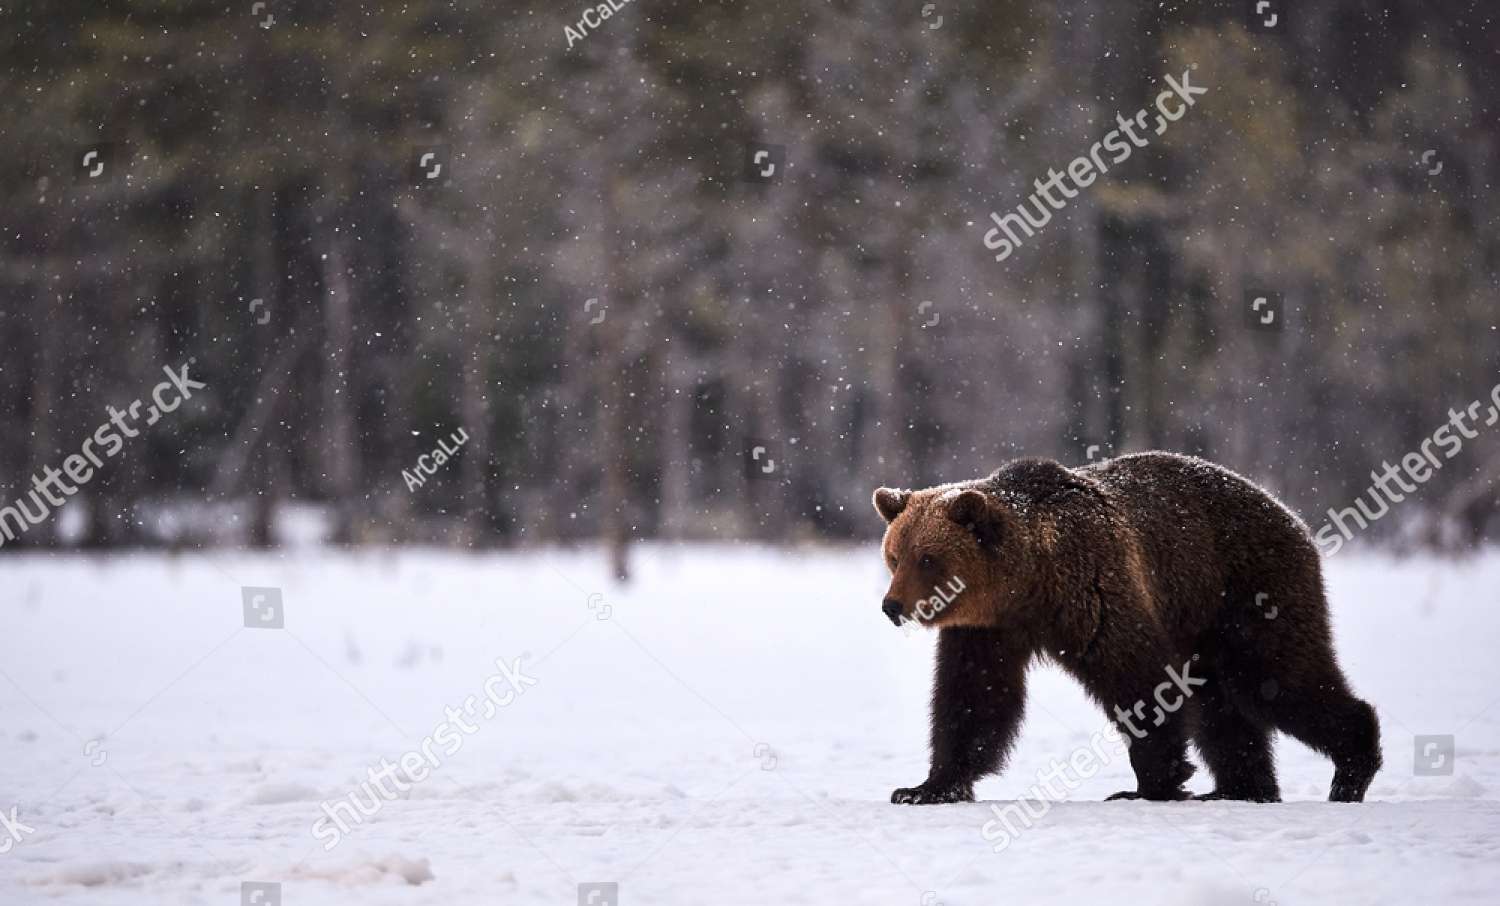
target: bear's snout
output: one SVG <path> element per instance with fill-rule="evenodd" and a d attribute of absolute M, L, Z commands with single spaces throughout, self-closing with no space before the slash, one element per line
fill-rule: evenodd
<path fill-rule="evenodd" d="M 891 620 L 894 625 L 901 626 L 903 614 L 904 609 L 901 603 L 888 597 L 884 599 L 882 609 L 886 616 Z"/>

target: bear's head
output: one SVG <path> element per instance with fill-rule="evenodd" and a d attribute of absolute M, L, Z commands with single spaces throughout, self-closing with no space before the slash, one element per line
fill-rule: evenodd
<path fill-rule="evenodd" d="M 996 626 L 1004 615 L 1006 602 L 1014 600 L 1020 589 L 1015 571 L 1005 565 L 1019 563 L 1024 547 L 1019 522 L 1006 504 L 973 486 L 955 485 L 915 491 L 880 488 L 874 492 L 873 504 L 887 524 L 882 553 L 893 578 L 881 606 L 885 614 L 898 626 L 909 620 L 925 626 Z"/>

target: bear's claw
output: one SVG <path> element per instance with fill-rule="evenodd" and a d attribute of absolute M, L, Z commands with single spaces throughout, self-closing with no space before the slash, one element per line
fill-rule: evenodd
<path fill-rule="evenodd" d="M 960 786 L 931 786 L 924 784 L 913 788 L 901 788 L 894 791 L 890 801 L 895 804 L 910 804 L 914 805 L 939 804 L 962 802 L 972 802 L 974 798 L 972 788 Z"/>

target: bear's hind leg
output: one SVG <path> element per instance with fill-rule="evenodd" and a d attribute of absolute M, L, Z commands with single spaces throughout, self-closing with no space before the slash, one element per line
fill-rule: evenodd
<path fill-rule="evenodd" d="M 1361 802 L 1381 762 L 1379 724 L 1373 707 L 1353 695 L 1335 654 L 1320 555 L 1302 528 L 1273 537 L 1257 537 L 1254 555 L 1227 585 L 1221 631 L 1225 654 L 1233 656 L 1232 688 L 1249 699 L 1249 707 L 1270 724 L 1332 760 L 1335 767 L 1329 801 Z"/>
<path fill-rule="evenodd" d="M 1268 706 L 1276 726 L 1332 760 L 1335 768 L 1328 801 L 1345 802 L 1361 802 L 1382 761 L 1379 739 L 1379 724 L 1373 707 L 1352 695 L 1339 675 L 1338 680 L 1312 685 L 1306 694 L 1298 694 L 1298 690 L 1280 689 Z"/>
<path fill-rule="evenodd" d="M 1353 695 L 1334 652 L 1326 598 L 1322 590 L 1315 554 L 1307 554 L 1310 561 L 1302 582 L 1277 586 L 1268 578 L 1264 584 L 1270 591 L 1265 598 L 1277 608 L 1245 621 L 1258 626 L 1240 652 L 1256 656 L 1241 658 L 1236 675 L 1241 693 L 1252 696 L 1254 710 L 1279 729 L 1332 760 L 1335 768 L 1329 801 L 1361 802 L 1381 762 L 1379 724 L 1373 707 Z M 1250 600 L 1249 593 L 1238 599 Z"/>
<path fill-rule="evenodd" d="M 1137 781 L 1137 789 L 1109 795 L 1108 800 L 1127 799 L 1174 801 L 1190 798 L 1183 786 L 1196 770 L 1187 755 L 1186 717 L 1188 701 L 1202 684 L 1202 679 L 1193 674 L 1194 661 L 1184 661 L 1179 674 L 1166 645 L 1139 638 L 1113 640 L 1099 636 L 1094 643 L 1095 652 L 1108 653 L 1071 668 L 1114 721 L 1122 739 L 1129 747 L 1129 760 Z"/>
<path fill-rule="evenodd" d="M 1106 801 L 1141 799 L 1159 801 L 1176 801 L 1190 798 L 1183 786 L 1197 770 L 1187 757 L 1186 746 L 1179 726 L 1175 724 L 1154 728 L 1135 739 L 1122 733 L 1129 745 L 1129 759 L 1137 779 L 1137 789 L 1133 791 L 1121 791 L 1106 797 Z"/>
<path fill-rule="evenodd" d="M 1200 690 L 1198 705 L 1199 723 L 1194 734 L 1194 744 L 1214 777 L 1215 787 L 1212 792 L 1195 796 L 1201 800 L 1240 800 L 1258 802 L 1280 802 L 1280 796 L 1276 776 L 1270 728 L 1259 719 L 1239 708 L 1217 678 L 1210 676 L 1208 684 Z"/>

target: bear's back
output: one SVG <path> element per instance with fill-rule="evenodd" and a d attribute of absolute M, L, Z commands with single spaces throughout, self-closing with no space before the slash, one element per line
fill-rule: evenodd
<path fill-rule="evenodd" d="M 1209 520 L 1219 536 L 1241 533 L 1254 526 L 1265 526 L 1267 530 L 1280 534 L 1289 531 L 1305 538 L 1309 535 L 1305 523 L 1269 492 L 1250 480 L 1220 465 L 1195 457 L 1165 452 L 1146 452 L 1124 456 L 1081 468 L 1077 472 L 1094 480 L 1111 496 L 1126 502 L 1131 511 L 1139 515 L 1176 515 L 1188 518 L 1200 517 Z"/>
<path fill-rule="evenodd" d="M 1212 617 L 1222 599 L 1252 594 L 1254 589 L 1240 588 L 1272 564 L 1317 570 L 1318 555 L 1306 527 L 1298 517 L 1255 483 L 1214 463 L 1180 454 L 1154 452 L 1125 456 L 1074 470 L 1078 477 L 1092 483 L 1107 504 L 1111 522 L 1107 535 L 1096 532 L 1094 548 L 1104 560 L 1119 564 L 1120 535 L 1129 533 L 1131 544 L 1140 551 L 1145 574 L 1141 577 L 1161 605 L 1176 612 L 1172 622 L 1188 635 Z M 1074 522 L 1074 528 L 1090 533 L 1093 527 Z"/>

